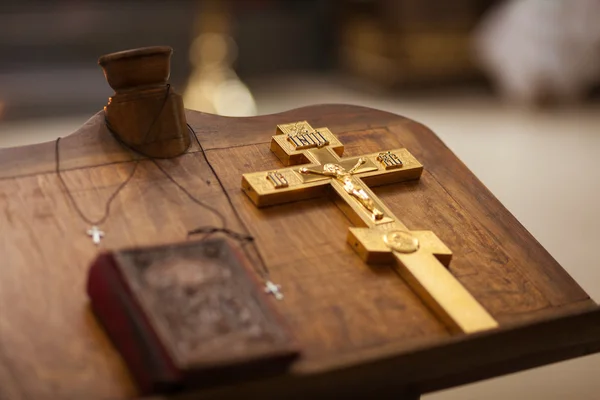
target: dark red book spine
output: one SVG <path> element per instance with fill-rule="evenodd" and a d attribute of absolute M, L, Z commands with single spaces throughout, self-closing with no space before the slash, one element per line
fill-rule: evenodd
<path fill-rule="evenodd" d="M 182 383 L 182 373 L 177 370 L 133 296 L 117 266 L 113 257 L 109 252 L 99 256 L 91 266 L 88 278 L 87 292 L 91 300 L 92 309 L 123 358 L 143 394 L 175 391 L 181 389 Z"/>

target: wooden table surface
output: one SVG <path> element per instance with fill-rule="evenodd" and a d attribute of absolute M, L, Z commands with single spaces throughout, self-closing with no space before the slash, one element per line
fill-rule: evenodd
<path fill-rule="evenodd" d="M 408 388 L 417 394 L 590 353 L 600 350 L 600 311 L 586 293 L 431 131 L 414 121 L 392 114 L 356 106 L 330 105 L 309 107 L 273 115 L 250 118 L 226 118 L 188 110 L 187 118 L 243 220 L 238 222 L 196 143 L 180 158 L 159 161 L 186 189 L 217 207 L 227 217 L 230 227 L 253 234 L 275 280 L 284 287 L 286 299 L 275 303 L 296 336 L 304 354 L 287 376 L 247 385 L 249 392 L 263 395 L 284 387 L 307 394 L 335 389 L 338 393 L 357 393 L 363 390 Z M 134 397 L 137 393 L 126 368 L 91 313 L 85 293 L 86 271 L 98 250 L 85 234 L 87 227 L 68 202 L 55 173 L 54 142 L 0 151 L 0 399 L 98 399 Z M 373 190 L 411 230 L 433 230 L 455 253 L 449 270 L 501 324 L 499 330 L 472 335 L 452 335 L 390 267 L 370 267 L 362 263 L 345 241 L 349 222 L 331 199 L 322 198 L 263 209 L 256 208 L 240 190 L 241 173 L 279 168 L 279 161 L 268 147 L 277 124 L 307 119 L 314 127 L 328 126 L 346 146 L 345 155 L 351 156 L 404 146 L 426 167 L 421 180 L 378 187 Z M 116 199 L 104 228 L 104 250 L 184 241 L 188 230 L 218 221 L 186 197 L 148 161 L 141 161 L 135 177 Z M 133 166 L 133 155 L 119 146 L 104 127 L 100 112 L 73 134 L 61 140 L 61 166 L 66 181 L 80 207 L 92 219 L 101 215 L 107 198 L 126 177 Z M 218 396 L 227 392 L 216 390 L 205 395 Z"/>

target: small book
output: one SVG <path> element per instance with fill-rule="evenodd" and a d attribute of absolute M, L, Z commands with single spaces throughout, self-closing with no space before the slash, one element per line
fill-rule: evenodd
<path fill-rule="evenodd" d="M 225 238 L 162 246 L 122 250 L 100 254 L 90 268 L 87 289 L 93 311 L 127 364 L 141 391 L 145 394 L 169 392 L 237 383 L 244 380 L 284 373 L 289 365 L 299 354 L 295 341 L 280 316 L 265 297 L 265 293 L 252 273 L 243 254 Z"/>

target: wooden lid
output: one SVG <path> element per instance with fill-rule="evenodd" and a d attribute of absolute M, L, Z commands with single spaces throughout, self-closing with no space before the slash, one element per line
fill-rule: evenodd
<path fill-rule="evenodd" d="M 102 68 L 108 83 L 116 91 L 158 85 L 165 85 L 170 75 L 170 58 L 174 49 L 168 46 L 153 46 L 111 53 L 100 57 L 97 62 Z"/>
<path fill-rule="evenodd" d="M 98 60 L 99 65 L 103 66 L 113 61 L 121 60 L 126 59 L 132 59 L 150 56 L 161 55 L 165 55 L 170 56 L 174 50 L 168 46 L 152 46 L 141 48 L 126 50 L 108 54 L 101 56 Z"/>

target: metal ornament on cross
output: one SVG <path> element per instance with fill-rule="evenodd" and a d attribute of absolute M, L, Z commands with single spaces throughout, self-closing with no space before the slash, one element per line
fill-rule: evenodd
<path fill-rule="evenodd" d="M 368 187 L 421 178 L 423 167 L 406 149 L 396 149 L 354 157 L 342 158 L 344 147 L 328 128 L 313 129 L 307 121 L 278 125 L 276 135 L 272 137 L 271 149 L 287 168 L 243 174 L 242 188 L 255 205 L 261 207 L 323 196 L 325 188 L 331 187 L 343 201 L 339 203 L 341 209 L 356 227 L 350 227 L 347 240 L 360 257 L 367 263 L 392 263 L 401 276 L 430 308 L 453 330 L 468 333 L 496 328 L 498 324 L 494 319 L 448 270 L 452 254 L 449 248 L 431 231 L 410 231 Z"/>

